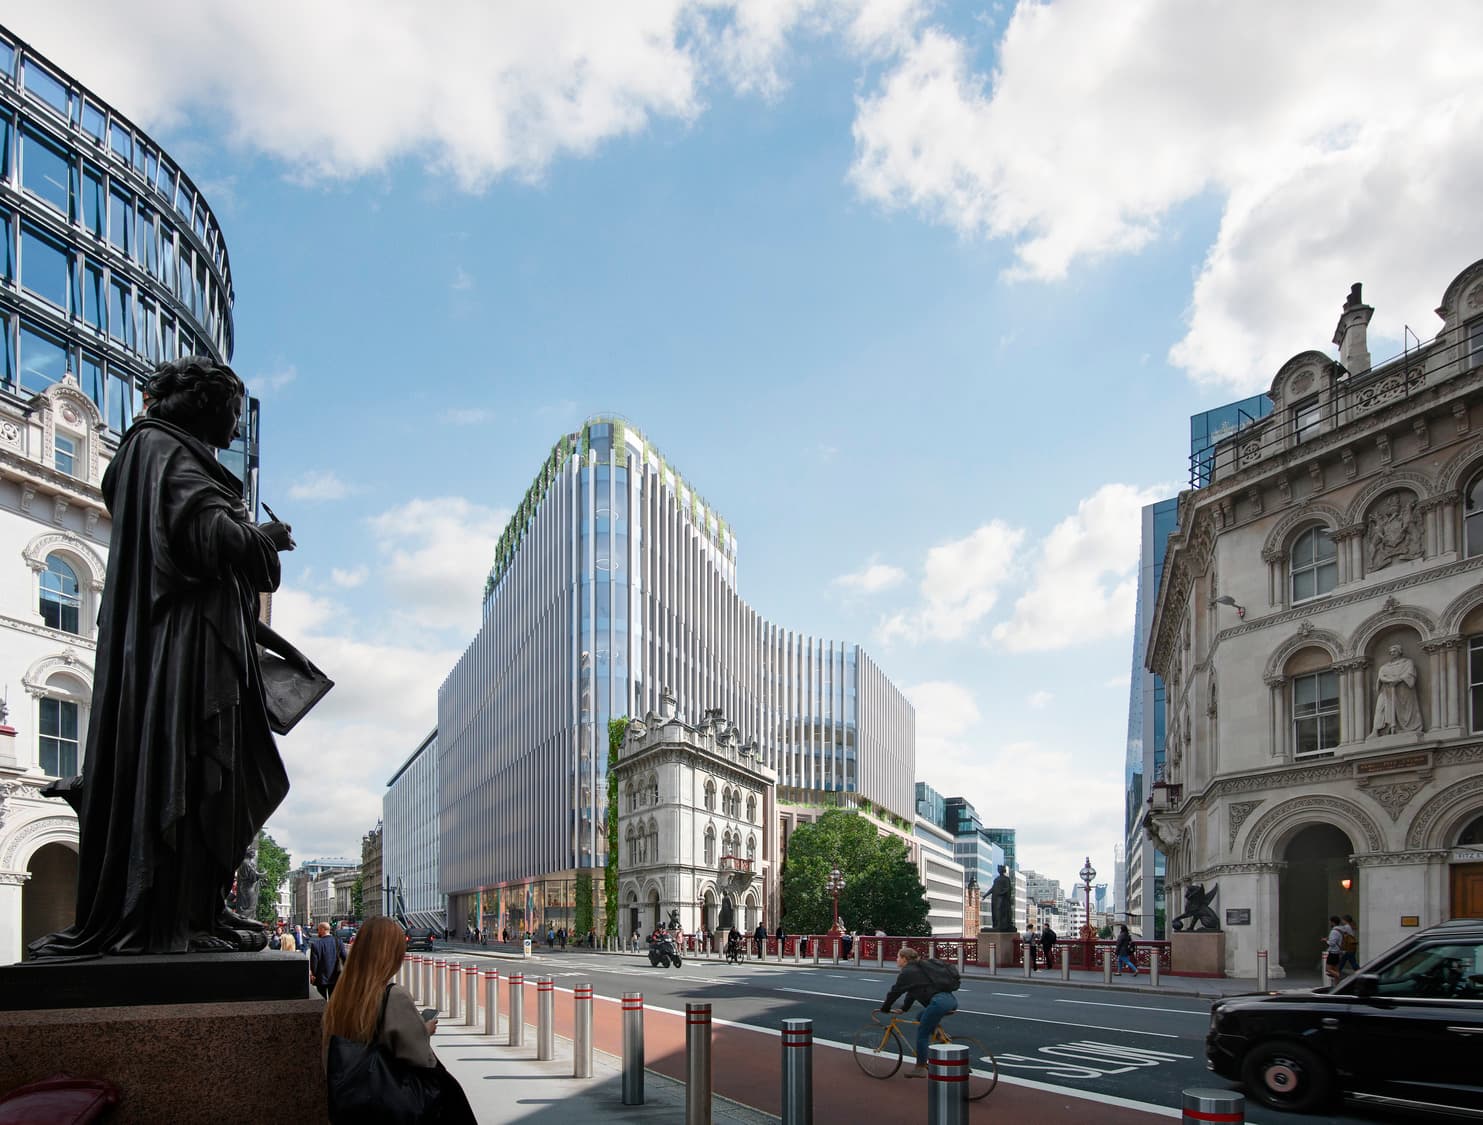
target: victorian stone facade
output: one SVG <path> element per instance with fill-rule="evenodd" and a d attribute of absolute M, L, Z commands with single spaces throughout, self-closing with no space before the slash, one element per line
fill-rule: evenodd
<path fill-rule="evenodd" d="M 707 710 L 698 728 L 677 719 L 674 697 L 666 687 L 660 698 L 661 712 L 631 721 L 617 763 L 620 928 L 625 938 L 636 930 L 644 936 L 676 915 L 685 933 L 712 932 L 731 925 L 750 932 L 762 919 L 776 870 L 774 832 L 776 774 L 760 760 L 755 743 L 743 743 L 735 727 L 716 709 Z"/>
<path fill-rule="evenodd" d="M 1275 410 L 1215 446 L 1207 482 L 1181 495 L 1150 632 L 1148 667 L 1166 687 L 1166 762 L 1144 823 L 1166 853 L 1170 917 L 1194 883 L 1217 889 L 1214 906 L 1226 928 L 1226 971 L 1250 975 L 1259 950 L 1269 950 L 1274 972 L 1314 974 L 1329 914 L 1352 914 L 1359 923 L 1361 958 L 1381 952 L 1414 927 L 1483 910 L 1483 513 L 1483 261 L 1460 273 L 1441 297 L 1441 332 L 1394 360 L 1372 367 L 1365 337 L 1372 310 L 1354 287 L 1333 336 L 1340 358 L 1304 351 L 1279 369 L 1269 391 Z"/>
<path fill-rule="evenodd" d="M 42 797 L 39 790 L 57 777 L 69 777 L 79 772 L 92 690 L 97 609 L 103 586 L 111 524 L 98 487 L 112 453 L 99 410 L 70 374 L 21 405 L 0 398 L 0 591 L 0 740 L 0 964 L 20 960 L 25 942 L 71 924 L 75 907 L 78 837 L 77 817 L 64 801 Z"/>

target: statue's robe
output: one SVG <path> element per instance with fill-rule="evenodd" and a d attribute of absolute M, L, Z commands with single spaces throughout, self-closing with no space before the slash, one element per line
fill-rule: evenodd
<path fill-rule="evenodd" d="M 268 724 L 255 639 L 260 593 L 275 591 L 281 578 L 277 551 L 244 510 L 238 478 L 217 462 L 213 449 L 173 424 L 146 417 L 127 431 L 101 485 L 114 528 L 100 612 L 95 678 L 84 760 L 77 909 L 73 927 L 31 943 L 36 956 L 185 952 L 193 938 L 218 932 L 235 869 L 261 826 L 288 792 L 288 780 Z"/>

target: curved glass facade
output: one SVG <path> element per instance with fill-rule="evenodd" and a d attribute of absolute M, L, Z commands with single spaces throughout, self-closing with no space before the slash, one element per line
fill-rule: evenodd
<path fill-rule="evenodd" d="M 484 625 L 439 692 L 439 800 L 442 887 L 455 894 L 525 878 L 600 866 L 605 858 L 607 723 L 613 717 L 658 712 L 660 690 L 672 689 L 681 718 L 695 725 L 708 707 L 720 707 L 779 776 L 780 793 L 800 800 L 816 792 L 854 792 L 908 820 L 914 808 L 914 712 L 905 698 L 858 646 L 799 634 L 766 621 L 735 592 L 735 539 L 726 523 L 635 429 L 619 419 L 597 419 L 558 442 L 502 538 L 484 600 Z"/>
<path fill-rule="evenodd" d="M 97 404 L 114 438 L 128 426 L 139 407 L 138 380 L 160 362 L 198 353 L 228 363 L 233 352 L 232 291 L 228 253 L 217 221 L 190 179 L 154 141 L 96 95 L 0 27 L 0 392 L 27 399 L 70 373 Z M 221 459 L 245 481 L 248 498 L 255 501 L 257 403 L 249 400 L 239 441 Z"/>

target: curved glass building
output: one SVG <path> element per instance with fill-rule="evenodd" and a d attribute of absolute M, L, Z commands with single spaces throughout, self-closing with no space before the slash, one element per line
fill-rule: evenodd
<path fill-rule="evenodd" d="M 914 710 L 860 646 L 808 636 L 765 620 L 736 590 L 736 537 L 727 523 L 640 432 L 620 418 L 596 418 L 555 444 L 500 540 L 486 588 L 481 630 L 440 689 L 438 711 L 438 795 L 441 889 L 459 902 L 450 917 L 476 912 L 472 897 L 481 890 L 500 896 L 498 913 L 515 919 L 568 917 L 573 875 L 604 864 L 608 719 L 659 711 L 660 691 L 670 687 L 681 719 L 698 725 L 706 708 L 718 707 L 778 775 L 778 805 L 871 804 L 910 825 L 914 812 Z"/>
<path fill-rule="evenodd" d="M 27 399 L 70 374 L 97 405 L 114 439 L 128 426 L 139 406 L 137 380 L 161 361 L 199 353 L 227 363 L 233 352 L 232 291 L 229 257 L 217 220 L 197 187 L 160 146 L 115 109 L 27 45 L 0 28 L 0 320 L 0 393 Z M 249 401 L 239 442 L 221 458 L 244 482 L 248 500 L 255 503 L 257 403 Z"/>

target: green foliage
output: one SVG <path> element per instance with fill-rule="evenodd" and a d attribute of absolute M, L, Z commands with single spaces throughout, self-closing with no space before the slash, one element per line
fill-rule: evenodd
<path fill-rule="evenodd" d="M 619 934 L 619 883 L 618 788 L 616 772 L 620 748 L 629 722 L 627 717 L 609 720 L 609 748 L 607 774 L 607 857 L 604 878 L 604 936 L 615 939 Z"/>
<path fill-rule="evenodd" d="M 291 862 L 290 855 L 283 849 L 265 832 L 260 832 L 258 840 L 258 856 L 257 863 L 261 878 L 256 915 L 257 920 L 264 923 L 274 923 L 277 918 L 277 904 L 280 890 L 289 873 Z"/>
<path fill-rule="evenodd" d="M 350 895 L 350 902 L 351 916 L 355 919 L 364 919 L 364 903 L 363 899 L 364 889 L 364 872 L 358 872 L 352 885 Z"/>
<path fill-rule="evenodd" d="M 1113 927 L 1105 925 L 1098 930 L 1098 935 L 1099 939 L 1109 939 L 1113 937 Z"/>
<path fill-rule="evenodd" d="M 781 888 L 786 928 L 794 933 L 824 933 L 832 923 L 832 897 L 825 888 L 831 868 L 838 865 L 847 882 L 838 902 L 842 926 L 866 933 L 880 929 L 892 935 L 929 936 L 927 894 L 914 866 L 906 842 L 896 836 L 882 836 L 868 819 L 851 810 L 827 809 L 814 824 L 799 826 L 789 841 Z"/>
<path fill-rule="evenodd" d="M 575 917 L 574 928 L 577 935 L 585 936 L 588 930 L 594 927 L 593 879 L 589 873 L 579 872 L 575 879 Z"/>

